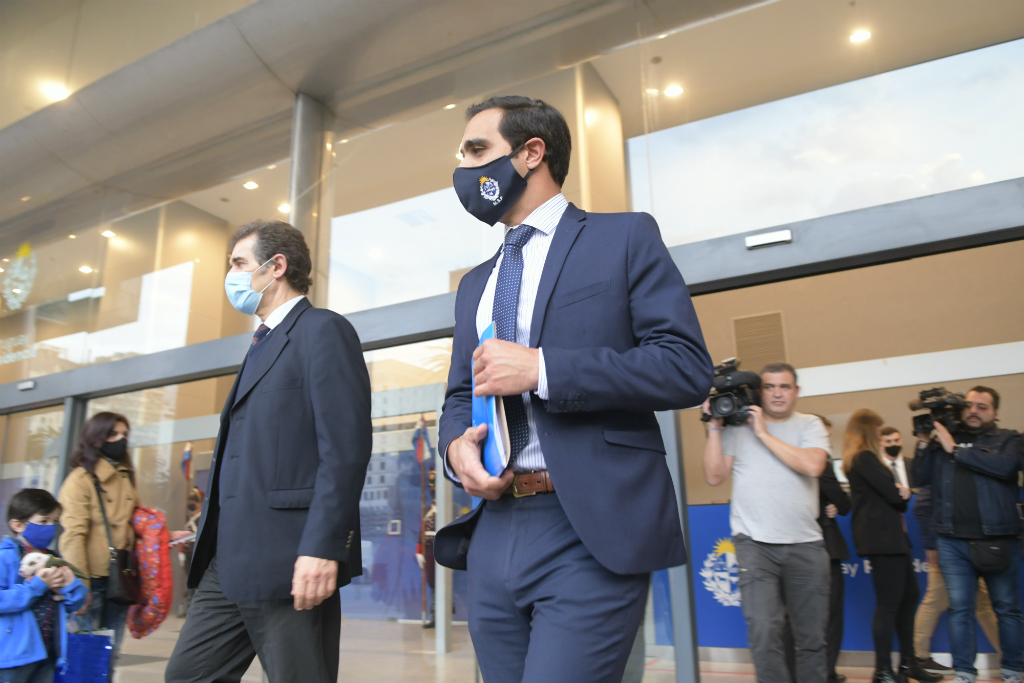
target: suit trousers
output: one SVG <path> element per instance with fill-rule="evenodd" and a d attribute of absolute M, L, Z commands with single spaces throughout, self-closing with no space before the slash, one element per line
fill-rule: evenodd
<path fill-rule="evenodd" d="M 937 562 L 929 564 L 926 592 L 916 612 L 914 637 L 916 656 L 921 659 L 931 658 L 931 640 L 940 617 L 947 611 L 950 605 L 947 589 Z M 986 636 L 998 653 L 1000 652 L 998 625 L 997 618 L 993 610 L 987 587 L 983 580 L 979 579 L 976 600 L 975 615 Z"/>
<path fill-rule="evenodd" d="M 556 493 L 520 498 L 505 496 L 496 501 L 485 501 L 467 553 L 469 628 L 485 683 L 620 683 L 645 607 L 650 574 L 618 575 L 603 567 L 587 550 L 564 513 Z"/>
<path fill-rule="evenodd" d="M 338 678 L 341 618 L 340 597 L 337 592 L 312 610 L 295 611 L 292 600 L 276 600 L 231 602 L 221 592 L 215 555 L 195 591 L 186 619 L 165 674 L 166 683 L 238 683 L 256 655 L 272 683 L 336 683 Z"/>
<path fill-rule="evenodd" d="M 830 560 L 822 541 L 788 544 L 759 543 L 746 535 L 734 535 L 743 613 L 748 625 L 748 637 L 758 683 L 785 683 L 791 680 L 784 649 L 785 620 L 788 612 L 793 631 L 796 653 L 796 677 L 799 683 L 826 683 L 828 675 L 825 637 L 829 608 L 830 578 Z"/>

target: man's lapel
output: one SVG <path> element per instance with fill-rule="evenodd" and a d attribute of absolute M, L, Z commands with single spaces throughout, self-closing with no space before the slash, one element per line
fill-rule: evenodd
<path fill-rule="evenodd" d="M 586 213 L 570 203 L 563 214 L 553 237 L 542 272 L 533 313 L 529 347 L 537 348 L 546 309 L 566 258 L 577 237 L 586 224 Z"/>
<path fill-rule="evenodd" d="M 302 299 L 292 309 L 285 318 L 262 342 L 268 345 L 257 360 L 255 367 L 246 375 L 244 383 L 238 386 L 232 403 L 232 407 L 238 404 L 251 390 L 273 365 L 288 342 L 288 333 L 301 313 L 312 306 L 307 299 Z M 245 364 L 239 372 L 240 377 Z"/>

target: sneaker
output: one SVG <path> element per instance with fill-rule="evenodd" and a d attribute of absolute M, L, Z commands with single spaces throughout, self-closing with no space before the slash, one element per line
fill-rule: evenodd
<path fill-rule="evenodd" d="M 1003 683 L 1022 683 L 1022 676 L 1018 673 L 1013 673 L 1001 672 Z"/>
<path fill-rule="evenodd" d="M 953 683 L 975 683 L 975 680 L 971 677 L 962 673 L 957 673 Z"/>
<path fill-rule="evenodd" d="M 930 657 L 922 660 L 920 657 L 917 661 L 918 665 L 923 669 L 929 672 L 943 674 L 950 673 L 954 670 L 950 667 L 945 666 L 937 662 Z"/>

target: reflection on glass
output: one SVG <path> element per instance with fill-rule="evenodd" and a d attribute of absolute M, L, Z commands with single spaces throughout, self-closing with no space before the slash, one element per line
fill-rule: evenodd
<path fill-rule="evenodd" d="M 492 257 L 501 243 L 501 231 L 481 223 L 465 212 L 452 187 L 374 208 L 336 217 L 332 221 L 329 308 L 342 313 L 367 309 L 454 291 L 465 271 Z"/>
<path fill-rule="evenodd" d="M 17 413 L 4 417 L 3 452 L 0 458 L 0 509 L 6 514 L 8 502 L 12 495 L 23 488 L 43 488 L 55 494 L 58 481 L 59 438 L 63 429 L 64 411 L 62 407 L 57 407 Z"/>
<path fill-rule="evenodd" d="M 450 360 L 451 342 L 449 338 L 364 353 L 373 392 L 374 414 L 372 454 L 360 502 L 363 574 L 341 592 L 344 612 L 352 618 L 419 620 L 422 615 L 424 591 L 426 590 L 428 619 L 433 605 L 432 572 L 422 572 L 417 560 L 417 549 L 423 550 L 424 516 L 434 503 L 428 480 L 435 461 L 437 440 L 436 411 L 442 400 Z M 463 573 L 456 573 L 454 580 L 454 601 L 457 619 L 465 619 L 465 585 Z M 454 489 L 454 512 L 467 511 L 471 499 L 460 489 Z M 425 425 L 426 443 L 418 449 L 420 433 Z"/>
<path fill-rule="evenodd" d="M 633 208 L 655 214 L 667 245 L 681 244 L 1024 176 L 1024 127 L 1019 125 L 1019 113 L 1024 107 L 1024 39 L 883 74 L 630 139 L 627 143 Z"/>
<path fill-rule="evenodd" d="M 0 384 L 121 358 L 162 351 L 245 331 L 251 319 L 232 310 L 220 294 L 226 265 L 227 240 L 233 228 L 228 221 L 181 200 L 121 219 L 58 235 L 54 229 L 32 241 L 2 248 L 3 271 L 0 275 Z"/>

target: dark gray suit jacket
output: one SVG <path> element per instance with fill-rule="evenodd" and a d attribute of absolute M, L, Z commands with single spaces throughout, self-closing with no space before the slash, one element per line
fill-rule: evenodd
<path fill-rule="evenodd" d="M 240 387 L 241 370 L 224 406 L 212 464 L 207 502 L 202 517 L 187 585 L 196 587 L 213 557 L 217 555 L 219 579 L 224 595 L 232 601 L 289 599 L 296 556 L 308 556 L 339 561 L 339 587 L 361 574 L 359 503 L 371 451 L 370 384 L 357 333 L 346 319 L 330 310 L 315 308 L 303 298 L 262 343 L 267 344 Z"/>

